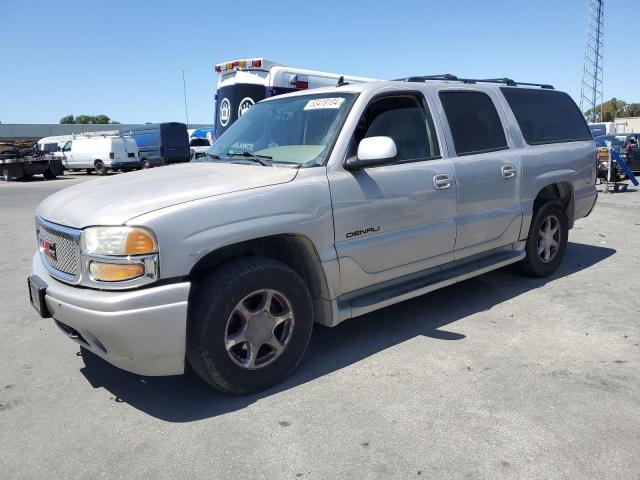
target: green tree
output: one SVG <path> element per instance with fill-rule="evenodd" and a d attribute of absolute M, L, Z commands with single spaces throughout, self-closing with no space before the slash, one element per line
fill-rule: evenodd
<path fill-rule="evenodd" d="M 75 119 L 73 115 L 68 115 L 66 116 L 61 118 L 59 123 L 62 124 L 74 124 L 76 123 Z"/>
<path fill-rule="evenodd" d="M 109 124 L 110 122 L 110 118 L 107 116 L 103 114 L 101 114 L 93 117 L 93 122 L 91 123 L 100 124 Z"/>
<path fill-rule="evenodd" d="M 619 100 L 615 98 L 615 97 L 601 104 L 596 110 L 595 115 L 593 109 L 590 109 L 585 112 L 585 117 L 590 121 L 612 122 L 617 117 L 623 116 L 625 112 L 626 102 Z M 601 116 L 600 115 L 600 108 L 602 109 Z"/>
<path fill-rule="evenodd" d="M 640 117 L 640 103 L 629 103 L 631 104 L 627 104 L 623 116 L 628 117 Z"/>

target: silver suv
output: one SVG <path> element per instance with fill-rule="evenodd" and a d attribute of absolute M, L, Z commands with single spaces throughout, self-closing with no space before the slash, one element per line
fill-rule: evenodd
<path fill-rule="evenodd" d="M 30 300 L 43 317 L 52 317 L 60 329 L 79 344 L 120 368 L 143 375 L 183 374 L 187 361 L 206 382 L 227 392 L 246 393 L 266 388 L 283 380 L 299 363 L 309 343 L 314 322 L 333 327 L 343 321 L 513 263 L 528 275 L 547 276 L 554 272 L 562 260 L 573 221 L 589 214 L 596 201 L 594 144 L 583 117 L 571 98 L 547 85 L 518 84 L 509 80 L 473 81 L 427 77 L 324 88 L 279 96 L 256 104 L 211 146 L 206 161 L 131 173 L 83 183 L 54 194 L 38 205 L 36 223 L 38 246 L 29 283 Z"/>

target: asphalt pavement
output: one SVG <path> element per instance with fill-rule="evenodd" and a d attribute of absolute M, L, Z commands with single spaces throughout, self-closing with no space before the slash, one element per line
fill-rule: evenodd
<path fill-rule="evenodd" d="M 640 191 L 601 195 L 592 216 L 575 223 L 562 267 L 549 279 L 525 278 L 509 267 L 341 324 L 337 328 L 316 327 L 305 359 L 288 382 L 260 394 L 234 397 L 216 392 L 192 376 L 149 378 L 126 373 L 91 355 L 80 356 L 78 346 L 60 333 L 51 320 L 40 319 L 28 302 L 26 283 L 35 246 L 34 211 L 40 200 L 59 189 L 96 178 L 81 174 L 50 181 L 0 183 L 0 479 L 163 479 L 381 479 L 385 478 L 548 479 L 640 479 Z"/>

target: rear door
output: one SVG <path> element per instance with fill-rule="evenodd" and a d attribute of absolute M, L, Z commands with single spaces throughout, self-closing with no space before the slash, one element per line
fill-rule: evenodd
<path fill-rule="evenodd" d="M 522 219 L 522 210 L 520 199 L 521 159 L 505 133 L 505 126 L 498 112 L 499 105 L 495 100 L 493 91 L 451 90 L 440 90 L 438 95 L 448 124 L 454 152 L 450 152 L 453 158 L 458 190 L 458 207 L 457 233 L 455 245 L 456 259 L 515 242 L 519 236 Z"/>
<path fill-rule="evenodd" d="M 451 261 L 455 237 L 456 193 L 453 166 L 450 159 L 442 158 L 439 143 L 430 110 L 421 93 L 403 93 L 381 96 L 371 101 L 361 118 L 351 140 L 347 158 L 356 155 L 358 142 L 364 138 L 376 136 L 389 136 L 395 141 L 398 151 L 397 163 L 353 171 L 340 170 L 329 172 L 329 178 L 334 215 L 335 241 L 340 266 L 343 291 L 349 292 Z"/>

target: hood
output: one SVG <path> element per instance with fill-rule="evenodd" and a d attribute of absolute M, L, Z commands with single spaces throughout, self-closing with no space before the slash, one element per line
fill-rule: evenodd
<path fill-rule="evenodd" d="M 295 178 L 298 169 L 235 164 L 202 162 L 174 165 L 138 171 L 85 182 L 62 190 L 46 198 L 37 208 L 37 215 L 48 221 L 73 228 L 82 228 L 94 225 L 120 225 L 132 218 L 156 210 L 194 200 L 230 193 L 289 182 Z"/>

